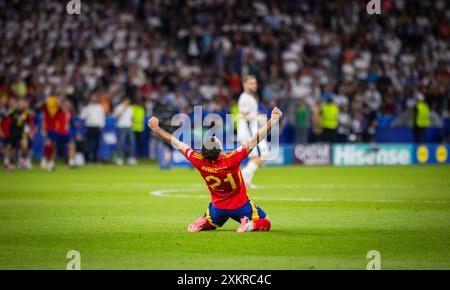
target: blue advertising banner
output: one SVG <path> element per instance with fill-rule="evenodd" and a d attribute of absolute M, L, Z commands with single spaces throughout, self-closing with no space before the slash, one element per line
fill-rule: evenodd
<path fill-rule="evenodd" d="M 293 152 L 292 146 L 288 145 L 280 145 L 278 149 L 279 150 L 270 150 L 270 152 L 271 156 L 270 156 L 269 160 L 267 160 L 265 164 L 269 166 L 278 166 L 289 165 L 293 164 L 293 156 L 292 152 Z"/>
<path fill-rule="evenodd" d="M 450 153 L 450 145 L 424 144 L 426 145 L 414 145 L 414 153 L 413 160 L 415 164 L 450 164 L 449 151 Z"/>
<path fill-rule="evenodd" d="M 336 144 L 338 145 L 333 145 L 332 150 L 333 165 L 338 166 L 352 166 L 375 165 L 408 165 L 413 163 L 413 145 L 409 144 L 353 144 L 349 145 L 343 144 Z"/>

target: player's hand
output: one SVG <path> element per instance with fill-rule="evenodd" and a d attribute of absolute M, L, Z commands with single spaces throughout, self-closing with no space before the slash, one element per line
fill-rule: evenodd
<path fill-rule="evenodd" d="M 148 122 L 148 127 L 152 130 L 154 131 L 155 130 L 159 127 L 159 122 L 158 118 L 154 117 L 151 117 Z"/>
<path fill-rule="evenodd" d="M 276 119 L 281 119 L 281 118 L 283 114 L 279 108 L 277 107 L 275 107 L 272 111 L 272 117 Z"/>

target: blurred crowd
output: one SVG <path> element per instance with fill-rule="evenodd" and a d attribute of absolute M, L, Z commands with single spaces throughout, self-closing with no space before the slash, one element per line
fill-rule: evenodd
<path fill-rule="evenodd" d="M 138 162 L 132 153 L 125 154 L 126 148 L 134 148 L 142 136 L 145 116 L 156 114 L 192 113 L 193 106 L 202 105 L 205 111 L 223 114 L 234 111 L 241 88 L 241 76 L 250 74 L 258 78 L 261 112 L 267 112 L 276 104 L 286 111 L 283 126 L 295 128 L 294 141 L 304 143 L 320 141 L 341 142 L 373 142 L 378 119 L 383 116 L 395 117 L 390 125 L 400 127 L 420 127 L 418 120 L 428 115 L 430 127 L 441 127 L 450 110 L 450 2 L 443 0 L 382 0 L 382 15 L 367 15 L 366 1 L 354 0 L 274 1 L 200 0 L 179 0 L 81 1 L 81 14 L 67 15 L 65 1 L 0 0 L 0 113 L 3 144 L 20 151 L 22 167 L 29 166 L 30 146 L 37 129 L 35 118 L 43 118 L 42 133 L 46 140 L 43 167 L 51 169 L 60 143 L 66 153 L 68 162 L 78 164 L 76 156 L 83 146 L 88 153 L 87 160 L 96 161 L 101 131 L 108 116 L 117 117 L 117 164 Z M 5 149 L 6 162 L 12 159 L 13 151 Z M 75 116 L 83 122 L 72 122 Z"/>

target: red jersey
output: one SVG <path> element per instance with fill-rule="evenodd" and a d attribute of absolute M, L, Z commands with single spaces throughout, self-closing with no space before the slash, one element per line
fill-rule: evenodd
<path fill-rule="evenodd" d="M 58 128 L 58 118 L 62 117 L 60 115 L 61 110 L 58 109 L 57 113 L 51 114 L 47 108 L 46 106 L 44 110 L 43 128 L 47 131 L 56 132 Z"/>
<path fill-rule="evenodd" d="M 247 147 L 243 146 L 242 147 L 221 156 L 216 160 L 212 161 L 207 160 L 199 153 L 189 148 L 184 153 L 185 156 L 200 173 L 206 183 L 211 195 L 213 205 L 217 208 L 231 210 L 237 209 L 243 206 L 248 200 L 247 192 L 240 168 L 240 164 L 248 155 Z"/>
<path fill-rule="evenodd" d="M 68 135 L 69 133 L 70 126 L 71 114 L 69 113 L 63 112 L 65 111 L 60 110 L 55 117 L 55 127 L 54 127 L 56 132 L 61 135 Z"/>
<path fill-rule="evenodd" d="M 55 96 L 49 96 L 46 100 L 43 110 L 43 116 L 44 114 L 43 123 L 43 127 L 46 131 L 51 132 L 56 132 L 57 130 L 57 120 L 58 115 L 61 111 L 58 98 Z"/>
<path fill-rule="evenodd" d="M 9 115 L 5 116 L 6 117 L 1 118 L 0 124 L 3 134 L 3 138 L 7 139 L 8 138 L 9 138 L 11 134 L 11 130 L 10 130 L 12 122 L 13 122 L 13 118 Z"/>

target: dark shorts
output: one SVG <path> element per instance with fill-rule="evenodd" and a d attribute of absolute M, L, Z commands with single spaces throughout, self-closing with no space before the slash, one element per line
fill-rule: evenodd
<path fill-rule="evenodd" d="M 60 146 L 65 146 L 63 147 L 68 146 L 66 145 L 72 141 L 72 139 L 70 135 L 62 135 L 58 134 L 57 139 L 57 144 Z"/>
<path fill-rule="evenodd" d="M 11 136 L 7 138 L 6 137 L 4 144 L 5 142 L 5 146 L 11 146 L 13 148 L 18 149 L 20 146 L 21 139 L 20 136 Z"/>
<path fill-rule="evenodd" d="M 233 210 L 217 209 L 211 202 L 209 205 L 204 216 L 212 225 L 218 227 L 222 227 L 229 218 L 231 218 L 239 223 L 241 221 L 239 220 L 245 216 L 251 220 L 257 220 L 261 218 L 265 218 L 266 214 L 257 204 L 253 202 L 250 198 L 249 201 L 240 208 Z"/>
<path fill-rule="evenodd" d="M 51 142 L 56 143 L 58 140 L 58 134 L 56 132 L 52 131 L 48 131 L 46 134 L 46 139 L 50 140 Z"/>
<path fill-rule="evenodd" d="M 32 138 L 28 137 L 27 136 L 28 142 L 28 149 L 32 149 L 34 146 L 34 140 Z"/>

